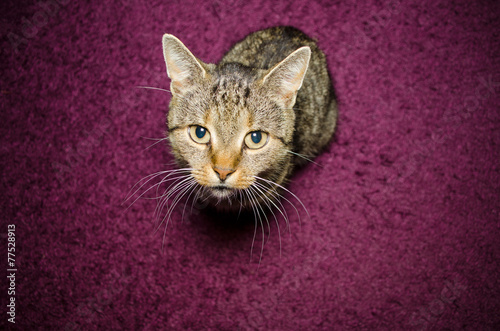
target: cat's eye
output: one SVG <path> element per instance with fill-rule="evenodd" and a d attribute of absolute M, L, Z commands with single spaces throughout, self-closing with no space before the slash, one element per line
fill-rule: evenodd
<path fill-rule="evenodd" d="M 191 139 L 197 143 L 201 144 L 205 144 L 209 143 L 210 139 L 210 135 L 209 131 L 205 128 L 201 126 L 195 125 L 188 127 L 188 132 Z"/>
<path fill-rule="evenodd" d="M 251 149 L 258 149 L 263 147 L 268 141 L 269 137 L 267 133 L 260 131 L 253 131 L 246 135 L 245 140 L 244 140 L 247 147 Z"/>

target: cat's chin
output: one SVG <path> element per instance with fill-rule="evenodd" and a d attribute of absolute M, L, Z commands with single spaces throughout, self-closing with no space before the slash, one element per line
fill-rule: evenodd
<path fill-rule="evenodd" d="M 236 194 L 236 190 L 226 186 L 215 186 L 210 188 L 210 194 L 214 197 L 218 199 L 229 199 L 233 198 Z"/>
<path fill-rule="evenodd" d="M 213 186 L 215 187 L 210 187 L 205 190 L 206 195 L 205 200 L 209 202 L 210 205 L 221 211 L 232 211 L 241 209 L 241 202 L 239 198 L 238 190 L 230 187 L 224 186 Z"/>

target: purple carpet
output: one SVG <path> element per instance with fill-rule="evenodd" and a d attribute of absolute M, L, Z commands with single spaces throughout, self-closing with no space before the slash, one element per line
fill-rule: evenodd
<path fill-rule="evenodd" d="M 132 1 L 110 1 L 26 0 L 1 2 L 1 159 L 2 178 L 0 192 L 3 269 L 14 278 L 2 283 L 0 328 L 59 330 L 183 330 L 500 330 L 500 1 L 371 1 L 349 4 L 338 1 Z M 286 195 L 299 211 L 284 201 L 291 228 L 287 230 L 283 215 L 270 216 L 263 251 L 260 225 L 254 243 L 254 223 L 222 216 L 182 200 L 173 211 L 169 226 L 154 233 L 155 199 L 139 199 L 129 208 L 121 204 L 134 184 L 147 175 L 174 167 L 165 141 L 150 140 L 163 138 L 170 94 L 137 86 L 170 88 L 160 43 L 163 33 L 175 34 L 202 60 L 215 63 L 236 42 L 255 30 L 278 25 L 293 25 L 317 39 L 327 58 L 339 101 L 339 128 L 328 150 L 294 176 L 288 187 L 306 205 L 310 218 L 292 195 Z M 15 238 L 15 254 L 7 265 L 9 238 Z M 8 320 L 12 297 L 15 303 L 15 325 Z M 8 234 L 8 224 L 15 225 L 14 237 Z"/>

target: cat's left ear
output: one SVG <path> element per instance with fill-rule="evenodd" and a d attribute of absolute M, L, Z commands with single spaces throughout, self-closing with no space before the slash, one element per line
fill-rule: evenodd
<path fill-rule="evenodd" d="M 163 51 L 167 69 L 167 73 L 171 81 L 171 92 L 174 94 L 183 95 L 193 87 L 197 80 L 204 78 L 206 74 L 205 70 L 197 59 L 179 39 L 174 36 L 169 34 L 165 34 L 162 39 Z"/>
<path fill-rule="evenodd" d="M 295 51 L 282 61 L 273 67 L 263 79 L 263 84 L 272 91 L 280 104 L 286 109 L 291 108 L 295 104 L 297 92 L 301 88 L 309 63 L 311 55 L 311 51 L 308 46 L 304 46 Z"/>

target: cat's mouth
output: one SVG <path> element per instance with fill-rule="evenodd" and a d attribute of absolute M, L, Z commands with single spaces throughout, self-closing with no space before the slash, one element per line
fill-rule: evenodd
<path fill-rule="evenodd" d="M 218 198 L 228 198 L 235 194 L 236 190 L 226 185 L 218 185 L 210 187 L 210 192 L 211 190 L 212 195 Z"/>

